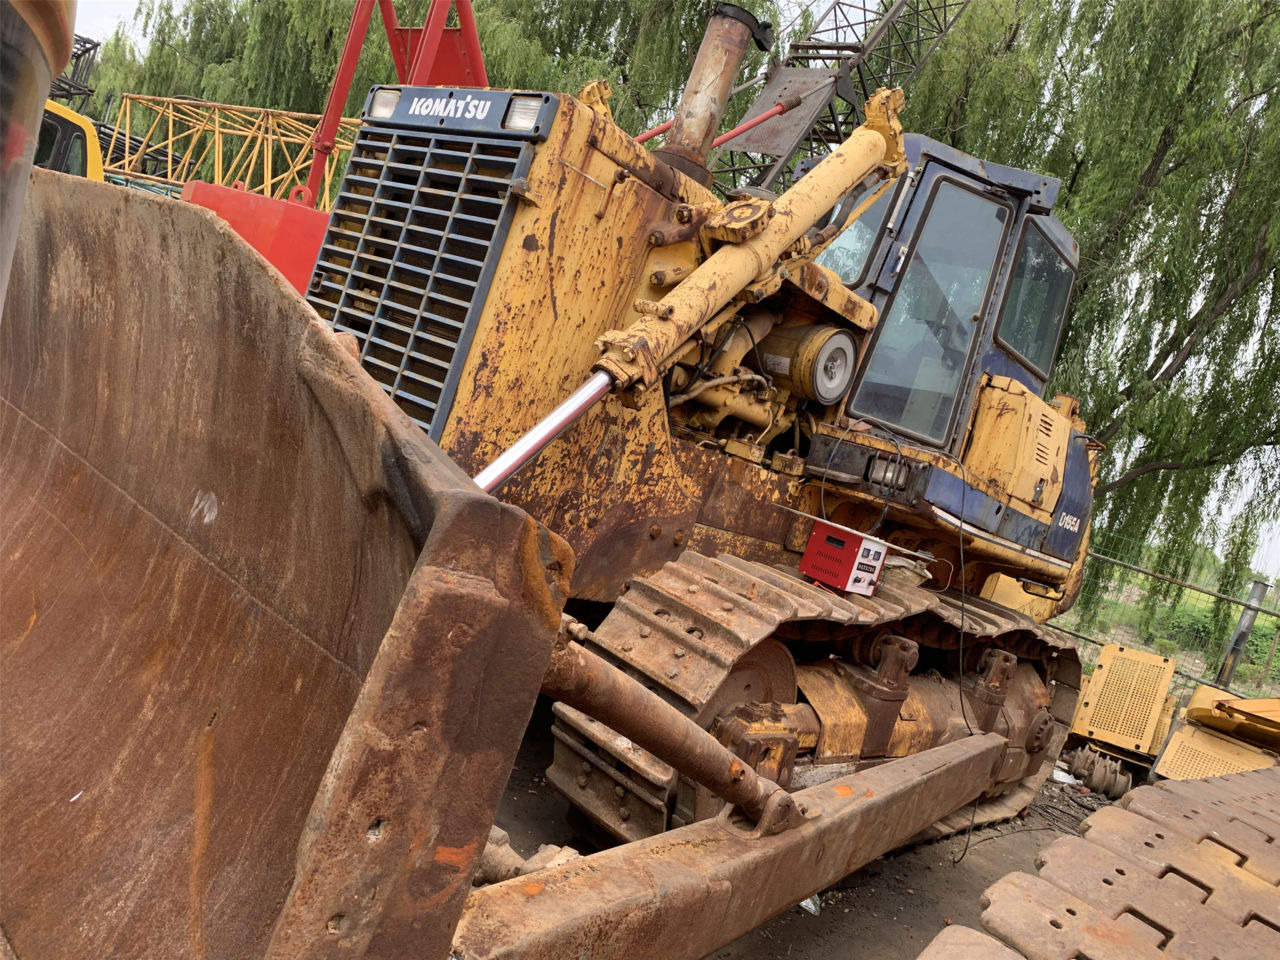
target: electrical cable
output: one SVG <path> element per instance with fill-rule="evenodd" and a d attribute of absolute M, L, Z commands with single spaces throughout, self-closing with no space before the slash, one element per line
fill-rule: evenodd
<path fill-rule="evenodd" d="M 736 383 L 757 381 L 764 386 L 768 387 L 768 381 L 756 374 L 752 373 L 719 377 L 700 382 L 685 392 L 671 397 L 668 402 L 668 406 L 675 406 L 693 399 L 705 391 L 714 387 Z"/>
<path fill-rule="evenodd" d="M 1025 827 L 1011 830 L 1007 832 L 983 838 L 972 843 L 971 846 L 976 846 L 989 841 L 1016 835 L 1027 832 L 1048 831 L 1061 832 L 1058 827 Z"/>
<path fill-rule="evenodd" d="M 964 645 L 967 620 L 967 572 L 966 568 L 963 527 L 966 513 L 967 473 L 962 463 L 953 456 L 948 456 L 961 470 L 961 497 L 958 536 L 960 577 L 959 581 L 960 595 L 960 620 L 958 650 L 958 662 L 960 686 L 960 703 L 962 716 L 969 734 L 973 736 L 973 729 L 968 719 L 963 690 L 963 682 L 965 669 L 964 658 Z"/>
<path fill-rule="evenodd" d="M 828 519 L 825 504 L 826 483 L 827 479 L 826 475 L 831 469 L 835 452 L 844 441 L 852 429 L 853 424 L 850 421 L 847 425 L 839 440 L 832 444 L 824 471 L 820 488 L 820 512 L 824 521 Z"/>
<path fill-rule="evenodd" d="M 874 536 L 883 523 L 887 515 L 889 500 L 890 483 L 884 480 L 878 485 L 882 487 L 882 509 L 879 517 L 868 533 Z M 904 460 L 901 445 L 895 435 L 891 432 L 887 432 L 887 436 L 894 445 L 896 450 L 896 458 L 892 463 L 894 470 L 894 477 L 896 477 L 896 468 L 902 464 Z"/>
<path fill-rule="evenodd" d="M 968 480 L 967 471 L 963 463 L 953 455 L 943 453 L 959 469 L 962 482 L 958 534 L 959 569 L 960 619 L 958 645 L 958 689 L 961 715 L 969 735 L 975 735 L 968 715 L 963 686 L 965 670 L 964 647 L 967 622 L 967 571 L 964 540 L 964 526 L 966 513 Z M 820 489 L 820 507 L 823 520 L 827 519 L 825 503 L 826 473 L 830 471 L 835 452 L 853 427 L 851 422 L 830 450 Z M 959 855 L 952 858 L 953 865 L 958 865 L 964 858 L 970 846 L 971 837 L 981 799 L 979 794 L 972 806 L 969 824 L 965 832 L 965 844 Z M 883 431 L 895 445 L 896 453 L 895 465 L 902 463 L 904 458 L 901 445 L 892 430 Z M 888 495 L 882 495 L 883 502 L 881 516 L 869 533 L 874 535 L 887 515 Z M 947 560 L 952 577 L 956 569 Z M 879 484 L 887 492 L 889 484 Z"/>
<path fill-rule="evenodd" d="M 958 534 L 960 574 L 960 621 L 958 651 L 959 695 L 962 718 L 970 735 L 974 734 L 967 714 L 963 686 L 965 668 L 964 659 L 964 642 L 967 619 L 967 578 L 964 547 L 964 527 L 966 513 L 967 473 L 963 464 L 956 457 L 947 455 L 960 468 L 962 485 Z M 968 828 L 966 829 L 964 846 L 958 856 L 952 858 L 953 866 L 958 865 L 964 858 L 969 850 L 972 832 L 976 818 L 976 813 L 981 800 L 981 794 L 974 799 Z"/>
<path fill-rule="evenodd" d="M 743 329 L 747 332 L 752 344 L 752 349 L 757 365 L 758 369 L 762 376 L 771 383 L 769 376 L 760 356 L 756 339 L 749 323 L 744 322 L 742 324 Z"/>
<path fill-rule="evenodd" d="M 688 383 L 693 384 L 705 374 L 707 369 L 715 360 L 727 345 L 730 338 L 737 325 L 743 321 L 739 318 L 733 322 L 727 324 L 723 327 L 719 338 L 713 347 L 711 354 L 696 368 Z"/>

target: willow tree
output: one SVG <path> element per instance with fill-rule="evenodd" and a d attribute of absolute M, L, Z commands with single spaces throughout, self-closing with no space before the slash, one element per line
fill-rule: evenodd
<path fill-rule="evenodd" d="M 1078 396 L 1095 436 L 1109 446 L 1102 460 L 1097 527 L 1114 543 L 1156 543 L 1162 568 L 1181 574 L 1192 561 L 1194 540 L 1215 543 L 1228 561 L 1221 585 L 1235 593 L 1261 530 L 1280 513 L 1280 332 L 1277 328 L 1277 254 L 1280 243 L 1280 2 L 1175 0 L 1076 0 L 1047 4 L 1033 0 L 991 0 L 971 6 L 909 94 L 908 125 L 982 157 L 1053 174 L 1064 182 L 1058 212 L 1080 243 L 1080 269 L 1054 385 Z"/>
<path fill-rule="evenodd" d="M 187 96 L 216 101 L 317 113 L 324 105 L 351 17 L 355 0 L 140 0 L 134 20 L 145 41 L 136 46 L 120 31 L 105 44 L 94 81 L 98 91 L 90 109 L 104 114 L 106 96 L 127 92 L 164 96 Z M 611 105 L 620 124 L 634 132 L 671 115 L 714 3 L 709 0 L 476 0 L 473 5 L 490 81 L 495 86 L 575 92 L 592 80 L 607 79 L 615 90 Z M 375 13 L 346 105 L 346 115 L 357 114 L 370 85 L 395 81 L 391 57 Z M 395 6 L 400 24 L 421 26 L 427 9 L 426 0 L 397 0 Z M 763 20 L 776 19 L 778 6 L 770 0 L 739 0 Z M 742 68 L 744 78 L 758 71 L 764 57 L 752 48 Z"/>
<path fill-rule="evenodd" d="M 106 97 L 126 93 L 191 98 L 316 114 L 323 109 L 336 69 L 354 6 L 352 0 L 140 0 L 133 20 L 143 40 L 135 45 L 121 29 L 105 42 L 93 79 L 95 95 L 87 110 L 98 117 L 107 113 Z M 375 17 L 358 63 L 345 111 L 348 116 L 357 114 L 371 85 L 395 80 L 391 54 Z M 404 23 L 416 14 L 420 20 L 423 4 L 397 0 L 397 15 Z"/>
<path fill-rule="evenodd" d="M 491 84 L 498 86 L 574 92 L 594 79 L 608 79 L 614 92 L 610 105 L 618 124 L 635 133 L 671 117 L 715 3 L 710 0 L 476 0 L 475 11 Z M 762 21 L 777 22 L 779 5 L 769 0 L 737 0 Z M 759 73 L 765 58 L 751 45 L 740 71 L 744 79 Z M 750 101 L 743 97 L 729 109 L 729 119 L 744 112 Z"/>

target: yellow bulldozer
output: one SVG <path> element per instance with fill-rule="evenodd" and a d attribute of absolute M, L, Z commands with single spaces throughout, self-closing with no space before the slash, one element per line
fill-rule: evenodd
<path fill-rule="evenodd" d="M 756 188 L 719 193 L 705 163 L 744 49 L 768 34 L 747 12 L 717 4 L 666 144 L 650 152 L 613 122 L 603 84 L 568 94 L 471 88 L 375 87 L 304 299 L 211 213 L 175 201 L 36 170 L 21 223 L 0 331 L 0 490 L 2 494 L 0 927 L 16 957 L 700 957 L 916 835 L 1016 814 L 1043 781 L 1065 739 L 1081 681 L 1077 654 L 1038 625 L 1073 602 L 1086 554 L 1096 451 L 1071 397 L 1044 395 L 1075 277 L 1076 244 L 1053 214 L 1057 181 L 977 159 L 900 129 L 901 90 L 876 90 L 860 127 L 780 196 Z M 540 691 L 554 702 L 547 780 L 619 844 L 588 856 L 522 857 L 503 843 L 503 789 Z M 6 32 L 41 57 L 31 5 L 3 5 Z"/>

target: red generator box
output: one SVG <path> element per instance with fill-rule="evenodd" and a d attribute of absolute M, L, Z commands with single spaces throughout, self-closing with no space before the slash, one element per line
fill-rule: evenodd
<path fill-rule="evenodd" d="M 888 549 L 887 543 L 846 527 L 816 519 L 799 567 L 802 573 L 824 584 L 846 592 L 868 596 L 873 595 L 880 579 Z"/>

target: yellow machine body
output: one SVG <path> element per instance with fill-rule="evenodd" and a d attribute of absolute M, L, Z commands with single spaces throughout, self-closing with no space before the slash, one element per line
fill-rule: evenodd
<path fill-rule="evenodd" d="M 932 572 L 943 584 L 959 585 L 959 536 L 955 526 L 919 505 L 891 501 L 865 484 L 815 476 L 796 451 L 778 447 L 792 436 L 817 437 L 931 467 L 1047 525 L 1060 495 L 1072 430 L 1083 431 L 1073 400 L 1061 396 L 1047 402 L 1012 378 L 984 376 L 966 427 L 963 456 L 855 429 L 838 405 L 807 403 L 779 376 L 772 392 L 753 391 L 749 381 L 713 386 L 685 405 L 673 406 L 670 400 L 719 336 L 728 341 L 710 369 L 726 380 L 754 365 L 760 342 L 813 329 L 842 332 L 863 357 L 879 312 L 816 259 L 813 224 L 867 177 L 893 190 L 905 162 L 884 166 L 884 139 L 869 131 L 775 203 L 749 198 L 725 203 L 707 188 L 656 160 L 615 125 L 602 101 L 587 104 L 564 96 L 527 172 L 511 189 L 517 200 L 465 357 L 458 359 L 457 388 L 446 417 L 431 426 L 443 449 L 471 474 L 478 473 L 567 395 L 594 366 L 630 381 L 572 426 L 540 458 L 503 486 L 503 497 L 524 506 L 571 542 L 578 557 L 573 593 L 582 599 L 611 602 L 635 574 L 651 573 L 689 548 L 712 554 L 726 552 L 767 563 L 796 564 L 812 522 L 781 507 L 864 529 L 885 510 L 894 542 L 941 557 Z M 988 596 L 1003 579 L 1013 585 L 1015 606 L 1041 621 L 1069 604 L 1078 586 L 1084 549 L 1063 560 L 996 535 L 966 536 L 966 589 Z M 347 322 L 320 296 L 312 304 L 341 329 Z M 395 373 L 369 368 L 394 393 Z M 1019 575 L 1043 585 L 1038 594 L 1021 589 Z M 404 399 L 401 406 L 422 421 L 424 408 Z M 660 303 L 670 318 L 645 313 Z"/>
<path fill-rule="evenodd" d="M 576 554 L 569 610 L 595 631 L 586 642 L 783 781 L 814 782 L 878 758 L 917 753 L 981 729 L 999 729 L 1015 746 L 991 783 L 993 797 L 1030 784 L 1065 736 L 1080 676 L 1075 652 L 1036 626 L 1073 601 L 1086 550 L 1094 455 L 1071 397 L 1046 399 L 1029 360 L 1014 372 L 1010 344 L 1043 318 L 1055 345 L 1075 250 L 1052 216 L 1049 180 L 989 165 L 901 132 L 902 92 L 879 90 L 866 105 L 867 121 L 785 193 L 718 193 L 634 141 L 613 122 L 599 84 L 581 98 L 527 92 L 378 88 L 358 137 L 307 297 L 323 319 L 352 337 L 366 369 L 466 473 L 479 476 L 589 378 L 605 374 L 615 387 L 497 490 L 567 540 Z M 721 802 L 662 763 L 618 752 L 610 728 L 560 707 L 551 780 L 606 829 L 627 840 L 714 814 Z M 900 295 L 931 322 L 924 346 L 943 355 L 920 363 L 903 416 L 948 419 L 932 439 L 857 415 L 850 399 L 874 365 L 877 345 L 905 322 L 884 292 L 897 257 L 904 291 L 931 267 L 955 272 L 977 297 L 973 322 L 939 285 Z M 895 553 L 873 598 L 818 603 L 796 569 L 818 517 L 881 538 Z M 969 241 L 940 238 L 930 211 L 942 203 L 979 205 L 991 215 L 990 262 L 972 261 Z M 863 218 L 901 242 L 877 247 L 884 279 L 859 285 L 830 251 L 868 229 Z M 1053 303 L 1028 293 L 1026 262 L 1059 264 Z M 981 189 L 985 174 L 1027 194 L 1015 202 Z M 790 597 L 766 617 L 755 598 L 775 589 Z M 937 370 L 952 378 L 951 400 L 929 382 Z M 1054 256 L 1023 257 L 1031 237 Z M 834 655 L 849 668 L 813 670 Z M 723 594 L 732 580 L 749 603 Z"/>
<path fill-rule="evenodd" d="M 1087 687 L 1082 692 L 1071 727 L 1071 733 L 1130 752 L 1154 755 L 1162 744 L 1155 741 L 1176 663 L 1170 658 L 1114 644 L 1108 644 L 1102 648 Z"/>

